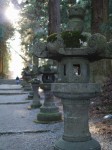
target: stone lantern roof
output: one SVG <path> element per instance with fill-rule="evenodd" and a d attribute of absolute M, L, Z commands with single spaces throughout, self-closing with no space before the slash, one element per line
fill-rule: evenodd
<path fill-rule="evenodd" d="M 88 37 L 85 35 L 84 37 L 83 32 L 83 28 L 85 12 L 85 9 L 83 8 L 79 5 L 73 5 L 71 6 L 70 6 L 68 11 L 69 13 L 69 20 L 67 26 L 67 31 L 66 31 L 63 33 L 52 35 L 49 37 L 48 38 L 48 42 L 46 47 L 47 51 L 46 50 L 47 54 L 48 57 L 53 59 L 60 60 L 64 57 L 81 57 L 86 58 L 90 61 L 95 61 L 106 58 L 111 59 L 112 57 L 112 50 L 111 52 L 112 46 L 112 41 L 108 42 L 107 43 L 106 37 L 102 35 L 99 33 L 94 34 L 89 37 L 89 40 Z M 82 42 L 82 45 L 85 41 L 87 44 L 87 46 L 81 46 L 81 43 L 79 42 Z"/>
<path fill-rule="evenodd" d="M 60 60 L 64 57 L 70 56 L 71 57 L 75 56 L 76 57 L 81 57 L 86 58 L 90 61 L 96 61 L 98 60 L 107 58 L 108 59 L 112 59 L 112 41 L 107 42 L 106 37 L 100 34 L 101 33 L 96 33 L 88 37 L 85 35 L 86 37 L 83 36 L 83 26 L 85 11 L 85 9 L 78 5 L 72 5 L 69 9 L 68 11 L 69 15 L 69 21 L 67 25 L 67 30 L 63 33 L 51 35 L 48 38 L 47 44 L 43 46 L 45 47 L 40 50 L 40 52 L 38 49 L 38 54 L 35 54 L 40 58 L 48 58 L 56 60 Z M 83 44 L 85 42 L 87 43 L 85 47 L 81 46 L 80 40 Z M 70 36 L 70 34 L 73 35 L 69 38 L 68 36 Z M 77 41 L 78 42 L 78 46 L 77 43 Z M 63 37 L 64 34 L 64 39 Z M 70 43 L 69 45 L 67 44 Z M 83 42 L 82 40 L 83 38 Z M 75 42 L 76 44 L 74 44 Z M 74 35 L 75 34 L 77 35 Z"/>
<path fill-rule="evenodd" d="M 112 57 L 112 50 L 111 52 L 112 46 L 112 41 L 108 42 L 106 40 L 105 36 L 101 35 L 100 33 L 96 33 L 91 36 L 87 42 L 87 46 L 86 47 L 74 48 L 76 47 L 72 48 L 67 48 L 62 44 L 64 43 L 61 43 L 59 46 L 58 41 L 60 40 L 62 42 L 62 41 L 64 39 L 60 39 L 62 38 L 58 39 L 58 36 L 57 39 L 54 43 L 50 43 L 50 45 L 48 42 L 47 49 L 48 47 L 49 56 L 52 58 L 54 58 L 54 55 L 56 60 L 57 58 L 57 60 L 62 58 L 63 57 L 69 56 L 72 57 L 72 56 L 79 57 L 83 57 L 87 58 L 91 61 L 94 61 L 106 58 L 111 59 Z M 60 46 L 61 45 L 63 45 L 63 46 L 64 47 Z"/>

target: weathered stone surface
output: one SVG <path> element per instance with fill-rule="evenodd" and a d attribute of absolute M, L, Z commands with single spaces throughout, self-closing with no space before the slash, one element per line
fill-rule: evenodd
<path fill-rule="evenodd" d="M 100 150 L 100 146 L 98 143 L 91 139 L 91 135 L 89 131 L 88 120 L 88 111 L 89 103 L 90 103 L 89 99 L 99 94 L 100 88 L 100 86 L 96 84 L 92 83 L 60 83 L 56 83 L 52 84 L 52 89 L 53 91 L 56 96 L 61 98 L 62 100 L 64 112 L 64 133 L 61 141 L 58 141 L 55 146 L 55 149 L 58 150 L 65 149 L 63 150 L 68 150 L 67 144 L 68 146 L 69 144 L 69 150 L 89 150 L 90 148 L 90 147 L 94 150 Z"/>
<path fill-rule="evenodd" d="M 54 150 L 100 150 L 101 149 L 99 144 L 96 140 L 92 139 L 85 142 L 72 142 L 66 141 L 62 139 L 58 141 L 55 145 L 55 146 Z"/>
<path fill-rule="evenodd" d="M 101 89 L 100 85 L 95 83 L 69 83 L 71 84 L 65 83 L 53 83 L 52 86 L 52 90 L 57 97 L 62 97 L 64 99 L 70 98 L 74 100 L 74 101 L 76 100 L 86 98 L 84 99 L 88 98 L 88 99 L 93 97 L 99 95 L 99 92 Z"/>
<path fill-rule="evenodd" d="M 59 64 L 58 67 L 58 71 L 59 75 L 58 78 L 59 82 L 64 83 L 71 83 L 75 82 L 76 83 L 81 82 L 86 83 L 84 82 L 89 82 L 89 61 L 86 59 L 84 59 L 80 57 L 78 57 L 74 59 L 74 57 L 70 58 L 72 57 L 66 57 L 66 59 L 62 59 Z"/>
<path fill-rule="evenodd" d="M 42 105 L 40 101 L 40 97 L 38 92 L 39 84 L 40 83 L 32 83 L 33 95 L 33 101 L 31 105 L 31 108 L 38 108 Z"/>
<path fill-rule="evenodd" d="M 85 9 L 77 5 L 73 5 L 73 6 L 69 8 L 69 18 L 70 18 L 68 23 L 67 26 L 68 30 L 71 31 L 69 30 L 73 31 L 82 32 L 83 30 L 83 21 L 85 13 Z"/>
<path fill-rule="evenodd" d="M 40 111 L 37 115 L 37 120 L 41 123 L 46 123 L 56 121 L 60 121 L 62 119 L 62 115 L 59 111 L 58 107 L 55 105 L 54 100 L 53 93 L 51 91 L 51 83 L 43 83 L 45 84 L 40 84 L 40 86 L 44 91 L 45 96 L 44 103 L 42 106 L 41 108 L 40 106 Z"/>
<path fill-rule="evenodd" d="M 93 53 L 97 53 L 97 55 L 102 54 L 103 53 L 104 55 L 107 43 L 106 37 L 100 34 L 101 33 L 98 33 L 94 34 L 89 38 L 88 43 L 88 47 L 90 47 L 93 51 L 92 53 L 90 49 L 90 54 Z"/>

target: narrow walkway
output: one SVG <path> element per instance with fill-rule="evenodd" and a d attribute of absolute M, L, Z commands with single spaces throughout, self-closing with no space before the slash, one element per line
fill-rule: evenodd
<path fill-rule="evenodd" d="M 28 110 L 28 106 L 30 106 L 32 101 L 31 100 L 27 100 L 28 94 L 27 92 L 23 91 L 23 90 L 20 85 L 8 84 L 4 83 L 6 84 L 0 84 L 0 150 L 54 150 L 54 145 L 57 140 L 61 137 L 62 137 L 63 131 L 63 122 L 61 122 L 53 124 L 38 124 L 34 122 L 36 120 L 37 114 L 39 111 L 39 109 Z M 112 148 L 111 141 L 107 141 L 102 135 L 96 134 L 92 134 L 92 135 L 95 139 L 99 141 L 102 147 L 102 150 L 112 150 Z M 61 104 L 60 109 L 62 112 L 62 106 Z M 58 104 L 57 100 L 56 98 L 56 103 Z"/>
<path fill-rule="evenodd" d="M 63 122 L 58 123 L 54 124 L 40 124 L 34 123 L 34 120 L 36 120 L 37 113 L 39 112 L 39 109 L 27 110 L 28 106 L 30 105 L 32 101 L 28 100 L 26 100 L 28 96 L 28 93 L 24 92 L 20 85 L 6 84 L 1 84 L 0 87 L 0 150 L 53 150 L 53 146 L 56 140 L 60 137 L 61 137 L 63 129 Z"/>

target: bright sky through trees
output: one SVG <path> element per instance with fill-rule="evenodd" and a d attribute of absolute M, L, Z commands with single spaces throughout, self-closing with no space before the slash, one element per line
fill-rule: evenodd
<path fill-rule="evenodd" d="M 9 41 L 11 48 L 10 49 L 11 53 L 11 57 L 10 68 L 9 69 L 12 74 L 12 78 L 14 78 L 14 80 L 17 76 L 21 77 L 21 72 L 23 68 L 24 67 L 22 58 L 17 54 L 21 54 L 21 45 L 20 47 L 21 41 L 20 35 L 17 31 L 16 33 L 15 31 L 14 38 L 13 40 L 9 40 Z"/>
<path fill-rule="evenodd" d="M 22 58 L 17 54 L 21 54 L 21 37 L 20 35 L 16 30 L 15 33 L 13 37 L 13 40 L 11 39 L 8 40 L 9 45 L 10 43 L 10 48 L 9 46 L 11 54 L 11 60 L 9 66 L 9 72 L 12 73 L 11 76 L 11 78 L 16 78 L 16 76 L 17 76 L 21 77 L 21 73 L 24 66 L 23 67 L 23 62 Z M 8 7 L 6 8 L 5 15 L 10 22 L 11 22 L 14 27 L 15 29 L 16 27 L 17 20 L 18 22 L 20 18 L 19 11 L 19 10 L 15 8 L 13 4 L 10 2 Z"/>
<path fill-rule="evenodd" d="M 5 12 L 5 14 L 9 21 L 11 21 L 12 24 L 13 22 L 13 24 L 18 21 L 20 16 L 19 15 L 19 10 L 15 9 L 13 4 L 10 2 L 8 7 Z"/>

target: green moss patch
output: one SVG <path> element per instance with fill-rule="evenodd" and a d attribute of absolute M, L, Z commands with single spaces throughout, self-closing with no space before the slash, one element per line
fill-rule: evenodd
<path fill-rule="evenodd" d="M 61 36 L 64 41 L 64 45 L 65 43 L 66 48 L 76 48 L 74 47 L 79 48 L 81 46 L 80 41 L 80 40 L 84 42 L 87 40 L 87 37 L 78 32 L 74 31 L 64 31 L 66 32 L 62 32 L 61 35 Z M 57 33 L 53 33 L 55 34 L 51 34 L 47 39 L 47 42 L 52 42 L 56 41 L 57 37 Z"/>

